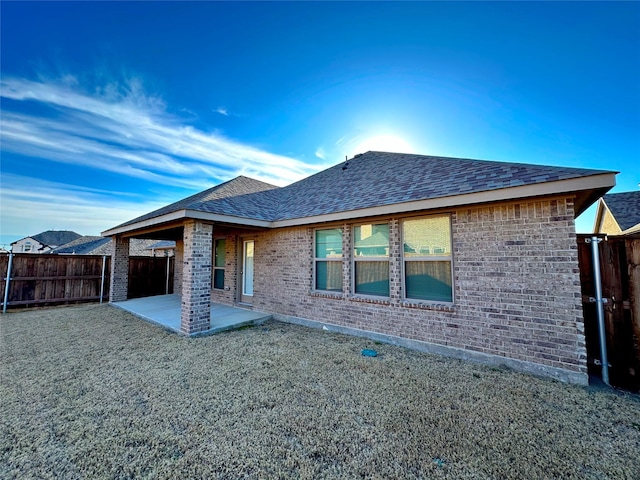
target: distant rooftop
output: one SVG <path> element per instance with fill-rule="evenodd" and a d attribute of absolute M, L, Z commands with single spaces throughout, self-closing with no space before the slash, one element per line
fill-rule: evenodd
<path fill-rule="evenodd" d="M 72 231 L 60 230 L 50 230 L 34 235 L 28 237 L 30 237 L 44 245 L 51 246 L 59 246 L 72 241 L 82 236 L 77 233 Z M 18 242 L 19 240 L 11 243 L 13 244 Z"/>
<path fill-rule="evenodd" d="M 640 191 L 608 194 L 603 197 L 604 202 L 620 227 L 622 231 L 628 230 L 640 223 Z"/>

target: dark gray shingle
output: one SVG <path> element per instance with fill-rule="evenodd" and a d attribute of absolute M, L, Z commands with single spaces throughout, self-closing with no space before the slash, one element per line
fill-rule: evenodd
<path fill-rule="evenodd" d="M 603 197 L 605 203 L 613 215 L 621 229 L 624 231 L 640 223 L 640 191 L 608 194 Z"/>
<path fill-rule="evenodd" d="M 74 254 L 79 255 L 102 254 L 103 249 L 100 248 L 110 243 L 111 239 L 109 237 L 93 236 L 83 236 L 54 249 L 51 253 L 60 254 Z M 105 255 L 108 249 L 105 249 Z"/>
<path fill-rule="evenodd" d="M 42 244 L 50 246 L 60 246 L 77 239 L 81 237 L 81 235 L 75 232 L 71 231 L 61 231 L 49 230 L 30 237 L 36 240 Z"/>
<path fill-rule="evenodd" d="M 123 224 L 127 225 L 182 209 L 186 209 L 269 221 L 286 220 L 438 198 L 583 177 L 610 172 L 601 170 L 537 165 L 381 152 L 368 152 L 285 187 L 279 188 L 266 184 L 251 184 L 246 177 L 240 177 Z M 225 186 L 235 186 L 237 181 L 241 193 L 229 193 L 224 190 Z"/>

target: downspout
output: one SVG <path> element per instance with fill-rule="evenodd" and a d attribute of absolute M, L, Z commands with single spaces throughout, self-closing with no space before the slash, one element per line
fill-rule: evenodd
<path fill-rule="evenodd" d="M 595 299 L 597 315 L 599 338 L 601 362 L 601 367 L 602 379 L 606 385 L 610 385 L 609 378 L 609 366 L 607 356 L 606 334 L 604 314 L 604 303 L 602 291 L 600 265 L 598 244 L 602 239 L 592 235 L 591 239 L 585 239 L 592 244 L 592 260 L 594 277 Z"/>
<path fill-rule="evenodd" d="M 9 253 L 9 258 L 8 263 L 6 280 L 5 285 L 4 299 L 3 304 L 3 308 L 2 312 L 6 314 L 6 310 L 8 301 L 10 281 L 12 268 L 12 262 L 14 254 L 13 253 Z"/>

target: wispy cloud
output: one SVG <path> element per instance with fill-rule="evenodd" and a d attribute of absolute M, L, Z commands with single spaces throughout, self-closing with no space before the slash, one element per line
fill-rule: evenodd
<path fill-rule="evenodd" d="M 3 235 L 32 235 L 48 229 L 71 230 L 87 235 L 95 235 L 124 221 L 160 207 L 177 199 L 157 197 L 151 200 L 140 195 L 123 192 L 100 190 L 62 183 L 36 179 L 20 175 L 3 174 L 0 201 L 2 205 L 1 219 L 3 226 Z"/>
<path fill-rule="evenodd" d="M 82 91 L 73 76 L 57 81 L 36 81 L 20 78 L 5 78 L 0 81 L 0 93 L 4 100 L 0 137 L 3 151 L 49 159 L 56 162 L 85 166 L 164 184 L 196 188 L 204 187 L 243 174 L 279 185 L 290 183 L 315 172 L 317 168 L 290 157 L 279 155 L 227 138 L 220 134 L 205 132 L 181 123 L 181 119 L 168 113 L 165 104 L 160 98 L 146 94 L 140 82 L 130 81 L 124 84 L 107 84 L 90 93 Z M 38 108 L 20 108 L 29 104 Z"/>
<path fill-rule="evenodd" d="M 226 107 L 220 106 L 215 111 L 220 114 L 226 116 L 230 115 Z"/>
<path fill-rule="evenodd" d="M 320 147 L 316 150 L 315 155 L 315 156 L 323 160 L 327 159 L 326 158 L 326 153 L 323 147 Z"/>

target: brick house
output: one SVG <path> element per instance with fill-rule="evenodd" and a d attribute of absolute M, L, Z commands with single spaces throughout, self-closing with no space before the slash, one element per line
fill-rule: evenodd
<path fill-rule="evenodd" d="M 500 364 L 577 383 L 587 383 L 586 356 L 574 219 L 614 185 L 616 172 L 379 152 L 367 152 L 281 189 L 246 177 L 239 177 L 103 232 L 114 238 L 111 301 L 126 300 L 128 239 L 133 238 L 176 240 L 176 283 L 174 289 L 182 297 L 181 330 L 190 335 L 208 330 L 210 302 L 248 307 L 271 313 L 275 319 L 327 328 L 426 351 L 492 364 Z"/>
<path fill-rule="evenodd" d="M 56 230 L 50 230 L 31 236 L 25 237 L 11 243 L 11 251 L 14 253 L 49 253 L 54 249 L 69 242 L 74 241 L 82 236 L 74 231 Z"/>
<path fill-rule="evenodd" d="M 596 212 L 593 229 L 594 233 L 603 233 L 611 236 L 626 235 L 630 235 L 640 233 L 640 191 L 634 191 L 612 194 L 608 194 L 599 199 Z"/>

